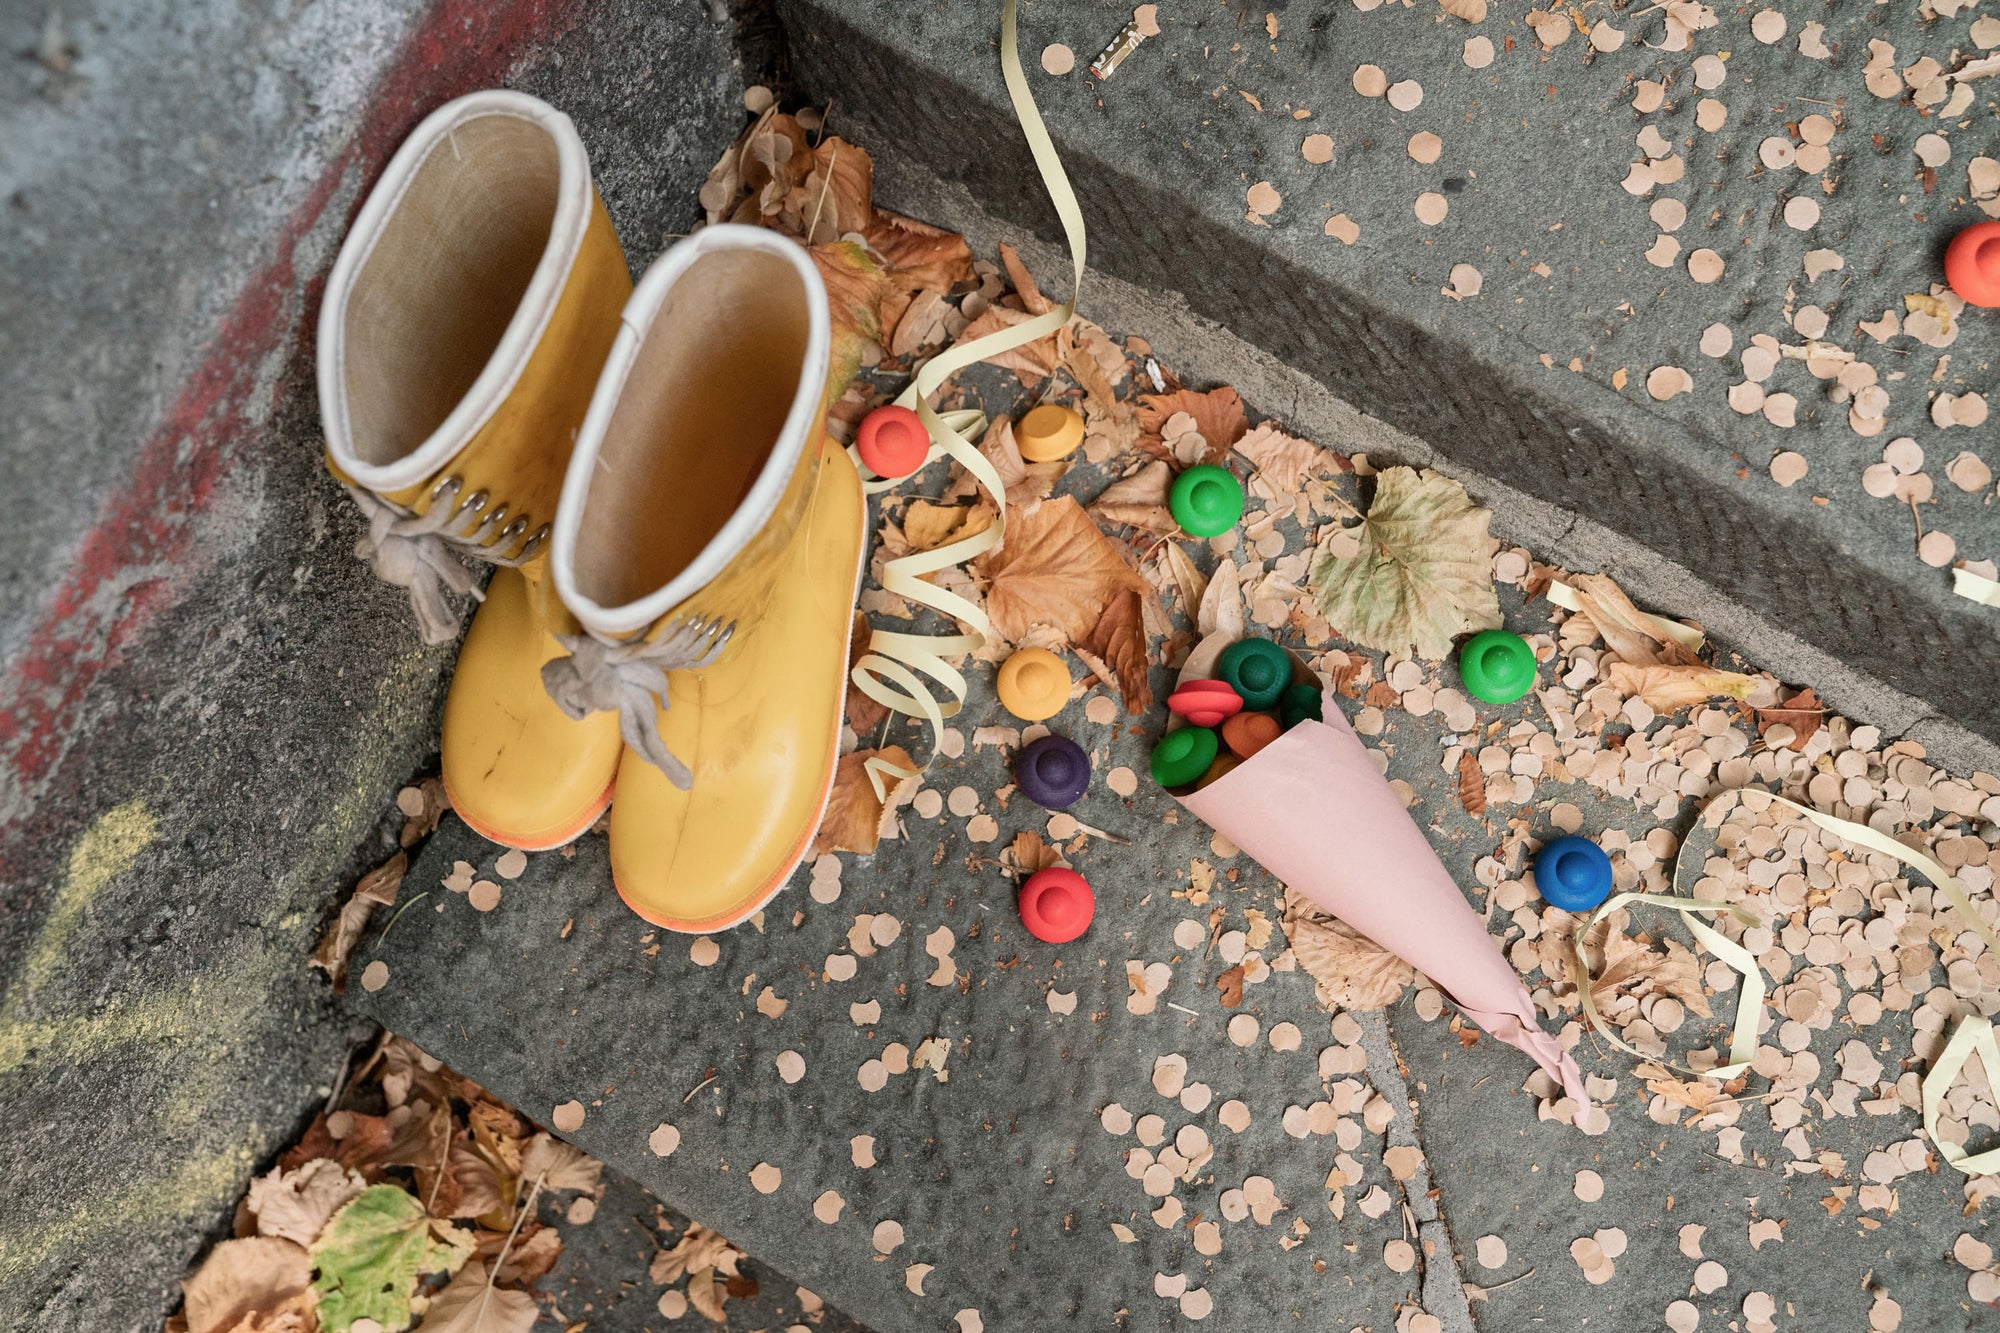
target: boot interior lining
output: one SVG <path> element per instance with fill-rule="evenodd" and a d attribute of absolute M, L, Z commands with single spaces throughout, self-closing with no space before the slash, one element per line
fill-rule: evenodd
<path fill-rule="evenodd" d="M 560 151 L 549 132 L 527 117 L 488 113 L 459 124 L 432 148 L 410 181 L 353 282 L 343 317 L 344 386 L 352 452 L 362 461 L 377 466 L 396 462 L 421 446 L 468 393 L 500 342 L 549 244 L 560 197 Z"/>
<path fill-rule="evenodd" d="M 574 559 L 579 592 L 602 607 L 621 607 L 660 590 L 691 565 L 742 504 L 776 446 L 799 386 L 810 334 L 808 297 L 797 271 L 780 255 L 748 249 L 715 251 L 698 259 L 672 284 L 635 357 L 594 465 Z"/>

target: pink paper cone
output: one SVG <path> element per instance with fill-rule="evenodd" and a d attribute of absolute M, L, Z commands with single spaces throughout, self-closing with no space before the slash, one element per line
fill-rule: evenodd
<path fill-rule="evenodd" d="M 1531 1056 L 1583 1110 L 1589 1103 L 1577 1063 L 1556 1039 L 1541 1029 L 1527 990 L 1384 778 L 1329 693 L 1323 697 L 1324 723 L 1301 722 L 1209 787 L 1177 799 L 1293 889 L 1422 972 L 1487 1033 Z"/>

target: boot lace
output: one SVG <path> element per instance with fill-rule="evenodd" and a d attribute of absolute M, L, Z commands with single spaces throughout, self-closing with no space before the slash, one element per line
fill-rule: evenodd
<path fill-rule="evenodd" d="M 457 637 L 462 617 L 452 598 L 469 594 L 475 601 L 484 599 L 477 577 L 453 548 L 493 565 L 519 566 L 535 556 L 548 539 L 549 527 L 544 523 L 529 536 L 529 517 L 520 515 L 509 522 L 506 503 L 489 508 L 489 495 L 483 489 L 460 501 L 463 479 L 453 475 L 433 488 L 426 512 L 417 515 L 361 487 L 346 487 L 368 520 L 368 530 L 356 543 L 355 552 L 383 581 L 407 589 L 422 637 L 428 644 L 439 644 Z"/>
<path fill-rule="evenodd" d="M 658 712 L 669 707 L 667 672 L 705 667 L 713 662 L 733 635 L 736 623 L 714 618 L 680 618 L 657 640 L 608 641 L 588 634 L 554 636 L 569 654 L 549 661 L 542 668 L 543 688 L 569 718 L 580 720 L 592 711 L 618 711 L 621 735 L 627 745 L 663 772 L 676 787 L 684 791 L 692 787 L 692 771 L 668 749 L 658 730 Z"/>

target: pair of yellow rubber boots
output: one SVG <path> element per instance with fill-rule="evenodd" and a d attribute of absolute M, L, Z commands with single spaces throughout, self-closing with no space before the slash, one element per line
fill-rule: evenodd
<path fill-rule="evenodd" d="M 624 901 L 649 922 L 685 932 L 726 928 L 758 911 L 805 854 L 822 816 L 837 758 L 852 603 L 864 551 L 865 503 L 854 464 L 824 433 L 830 337 L 826 292 L 808 253 L 791 239 L 755 227 L 713 226 L 670 248 L 635 286 L 570 119 L 528 95 L 491 90 L 462 98 L 433 113 L 398 152 L 360 212 L 329 279 L 319 325 L 318 376 L 330 467 L 370 518 L 359 550 L 385 579 L 408 588 L 424 637 L 439 643 L 457 633 L 456 596 L 479 592 L 461 556 L 497 565 L 461 651 L 442 726 L 442 774 L 455 811 L 489 840 L 530 851 L 558 847 L 588 830 L 609 805 L 613 879 Z"/>

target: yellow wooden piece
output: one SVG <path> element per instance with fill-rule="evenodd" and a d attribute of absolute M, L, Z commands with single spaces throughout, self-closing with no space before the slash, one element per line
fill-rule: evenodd
<path fill-rule="evenodd" d="M 613 880 L 624 901 L 645 920 L 676 931 L 703 932 L 734 926 L 764 906 L 807 852 L 824 810 L 838 757 L 851 612 L 865 547 L 866 509 L 858 472 L 842 448 L 825 438 L 818 450 L 806 450 L 806 516 L 787 526 L 773 522 L 720 580 L 760 600 L 756 620 L 741 625 L 723 657 L 708 667 L 669 673 L 669 705 L 656 714 L 664 744 L 693 772 L 691 789 L 681 791 L 657 768 L 629 749 L 619 769 L 610 826 Z M 741 604 L 706 589 L 692 600 L 710 608 Z"/>
<path fill-rule="evenodd" d="M 1085 428 L 1082 418 L 1075 410 L 1061 404 L 1043 404 L 1026 413 L 1015 426 L 1015 438 L 1022 457 L 1031 462 L 1050 462 L 1066 457 L 1082 442 Z"/>
<path fill-rule="evenodd" d="M 1054 716 L 1065 707 L 1069 699 L 1072 682 L 1068 669 L 1060 657 L 1045 648 L 1020 649 L 1008 657 L 998 673 L 997 692 L 1002 705 L 1023 721 L 1038 722 Z"/>
<path fill-rule="evenodd" d="M 553 592 L 546 558 L 538 558 L 519 568 L 497 568 L 462 648 L 446 704 L 441 743 L 443 778 L 453 809 L 469 826 L 491 841 L 531 851 L 559 847 L 588 830 L 609 803 L 623 745 L 617 712 L 592 712 L 579 721 L 568 718 L 546 693 L 540 675 L 542 664 L 566 652 L 553 635 L 581 632 Z"/>

